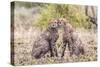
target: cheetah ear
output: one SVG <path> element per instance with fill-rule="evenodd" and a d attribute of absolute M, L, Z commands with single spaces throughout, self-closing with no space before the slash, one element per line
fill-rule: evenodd
<path fill-rule="evenodd" d="M 62 18 L 62 20 L 64 24 L 65 26 L 67 22 L 67 20 L 65 18 Z"/>
<path fill-rule="evenodd" d="M 50 23 L 54 21 L 54 18 L 52 18 L 50 19 L 49 20 Z"/>
<path fill-rule="evenodd" d="M 48 26 L 53 22 L 53 18 L 52 18 L 48 20 Z"/>
<path fill-rule="evenodd" d="M 52 19 L 49 19 L 48 23 L 48 27 L 51 28 Z"/>
<path fill-rule="evenodd" d="M 65 23 L 69 23 L 70 21 L 69 20 L 64 18 L 63 20 Z"/>
<path fill-rule="evenodd" d="M 50 20 L 49 18 L 48 25 L 49 25 L 55 21 L 56 20 L 58 19 L 55 18 L 51 18 Z"/>
<path fill-rule="evenodd" d="M 50 18 L 48 21 L 48 25 L 49 27 L 52 21 Z"/>

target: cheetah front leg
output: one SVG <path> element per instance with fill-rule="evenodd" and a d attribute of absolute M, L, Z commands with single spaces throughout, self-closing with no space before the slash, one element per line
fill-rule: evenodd
<path fill-rule="evenodd" d="M 63 43 L 62 49 L 62 53 L 61 57 L 65 56 L 64 55 L 65 50 L 66 48 L 66 44 L 68 43 Z"/>
<path fill-rule="evenodd" d="M 57 50 L 56 47 L 55 42 L 51 41 L 50 47 L 51 57 L 58 56 Z"/>

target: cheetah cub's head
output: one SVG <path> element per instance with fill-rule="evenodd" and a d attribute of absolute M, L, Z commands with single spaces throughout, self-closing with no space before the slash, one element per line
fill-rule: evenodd
<path fill-rule="evenodd" d="M 58 25 L 60 28 L 67 24 L 69 22 L 64 18 L 59 18 L 58 21 Z"/>
<path fill-rule="evenodd" d="M 56 28 L 57 30 L 58 26 L 58 20 L 56 19 L 51 19 L 48 25 L 49 25 L 49 28 L 54 28 L 52 29 Z"/>

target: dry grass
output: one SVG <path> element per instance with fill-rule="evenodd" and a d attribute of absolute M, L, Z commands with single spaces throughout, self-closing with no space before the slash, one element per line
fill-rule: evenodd
<path fill-rule="evenodd" d="M 97 33 L 92 32 L 94 31 L 90 31 L 83 29 L 76 29 L 78 33 L 78 34 L 82 40 L 85 44 L 85 46 L 84 44 L 86 54 L 83 57 L 82 55 L 78 57 L 75 56 L 71 57 L 69 55 L 68 48 L 66 48 L 65 54 L 64 58 L 58 57 L 44 57 L 46 58 L 42 57 L 43 58 L 36 60 L 38 59 L 32 59 L 31 56 L 32 47 L 34 44 L 34 42 L 38 37 L 41 33 L 42 31 L 38 28 L 32 26 L 32 23 L 35 22 L 36 16 L 39 15 L 35 13 L 34 15 L 32 12 L 32 10 L 27 11 L 23 8 L 20 13 L 19 9 L 17 10 L 16 8 L 15 15 L 15 30 L 14 34 L 15 32 L 14 37 L 15 37 L 14 40 L 14 45 L 15 51 L 14 49 L 15 54 L 15 58 L 14 56 L 15 62 L 14 61 L 15 65 L 23 65 L 38 64 L 45 64 L 58 63 L 73 62 L 81 62 L 92 61 L 96 61 L 97 59 Z M 56 44 L 59 56 L 60 56 L 61 52 L 62 41 L 61 37 L 62 39 L 61 29 L 59 32 L 60 36 L 57 42 L 57 44 Z M 30 14 L 27 14 L 28 13 Z"/>
<path fill-rule="evenodd" d="M 34 44 L 34 40 L 35 42 L 36 36 L 37 38 L 39 34 L 37 34 L 41 32 L 38 31 L 38 33 L 36 29 L 32 32 L 26 32 L 28 31 L 22 33 L 18 33 L 19 35 L 16 35 L 16 32 L 15 34 L 17 38 L 15 38 L 15 42 L 14 46 L 15 50 L 15 64 L 18 65 L 22 65 L 37 64 L 43 64 L 56 63 L 60 63 L 64 62 L 62 63 L 69 62 L 78 62 L 83 61 L 81 62 L 88 61 L 96 61 L 97 59 L 97 50 L 96 52 L 97 48 L 97 44 L 96 46 L 97 42 L 95 41 L 97 41 L 96 34 L 91 32 L 86 32 L 88 31 L 84 32 L 82 30 L 80 34 L 82 37 L 82 41 L 86 44 L 84 45 L 86 54 L 84 56 L 76 57 L 77 56 L 70 57 L 69 54 L 67 47 L 66 49 L 64 58 L 56 57 L 51 58 L 49 57 L 42 58 L 37 60 L 38 59 L 33 59 L 32 61 L 31 55 L 32 47 Z M 60 52 L 62 44 L 61 42 L 60 37 L 57 42 L 57 49 L 60 57 L 61 52 L 61 50 Z M 20 35 L 22 36 L 20 38 L 19 34 Z"/>

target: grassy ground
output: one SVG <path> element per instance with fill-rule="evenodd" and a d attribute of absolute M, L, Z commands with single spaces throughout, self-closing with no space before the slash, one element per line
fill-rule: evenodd
<path fill-rule="evenodd" d="M 22 65 L 37 64 L 48 64 L 55 63 L 76 62 L 81 62 L 92 61 L 96 61 L 97 59 L 97 33 L 92 31 L 93 30 L 86 30 L 81 28 L 77 28 L 76 30 L 78 33 L 78 34 L 85 45 L 84 44 L 85 50 L 85 54 L 83 57 L 82 55 L 78 57 L 74 56 L 70 57 L 69 54 L 68 48 L 66 47 L 65 55 L 62 59 L 60 56 L 61 52 L 62 40 L 62 36 L 61 32 L 62 32 L 60 29 L 59 34 L 60 35 L 58 40 L 56 44 L 59 56 L 60 57 L 46 57 L 48 56 L 42 57 L 43 58 L 36 60 L 38 59 L 33 59 L 31 58 L 31 54 L 32 48 L 34 44 L 34 42 L 38 37 L 41 34 L 42 30 L 36 27 L 34 27 L 33 28 L 32 23 L 36 21 L 35 19 L 37 18 L 38 14 L 36 13 L 38 9 L 32 10 L 33 9 L 27 10 L 23 8 L 21 8 L 21 11 L 19 8 L 15 10 L 15 30 L 14 34 L 15 32 L 14 37 L 14 47 L 15 51 L 14 49 L 15 55 L 14 59 L 15 61 L 15 65 Z M 34 13 L 35 11 L 35 15 Z"/>
<path fill-rule="evenodd" d="M 22 33 L 25 33 L 23 34 L 17 33 L 19 34 L 23 36 L 24 37 L 18 37 L 20 36 L 16 35 L 17 38 L 15 38 L 15 42 L 14 46 L 15 50 L 15 64 L 17 65 L 21 65 L 36 64 L 43 64 L 56 63 L 60 63 L 64 62 L 62 63 L 69 62 L 78 62 L 83 61 L 81 62 L 90 61 L 96 61 L 97 59 L 97 44 L 96 46 L 97 42 L 96 42 L 97 40 L 96 35 L 95 33 L 84 31 L 86 32 L 81 31 L 81 33 L 79 33 L 81 36 L 82 41 L 86 44 L 84 45 L 85 49 L 85 54 L 83 57 L 82 55 L 78 57 L 74 56 L 70 57 L 69 54 L 67 46 L 66 49 L 64 58 L 56 57 L 51 57 L 53 58 L 49 57 L 45 57 L 44 59 L 44 57 L 40 59 L 36 60 L 38 59 L 32 59 L 31 56 L 32 47 L 34 44 L 35 39 L 38 37 L 38 33 L 39 33 L 41 32 L 37 32 L 36 28 L 32 33 L 31 31 L 29 35 L 28 33 L 30 32 L 27 33 L 27 31 Z M 57 47 L 57 49 L 60 57 L 61 51 L 61 46 L 62 46 L 60 38 L 59 38 L 56 45 Z"/>

